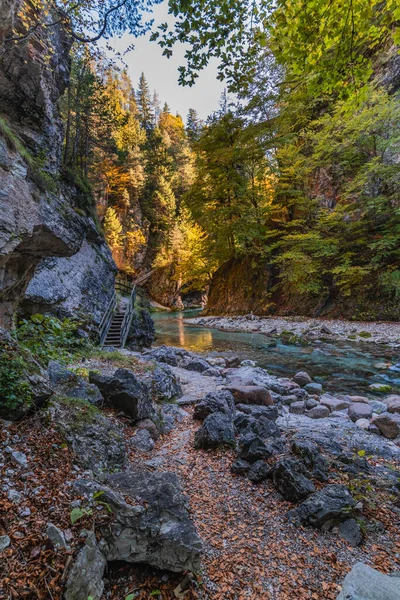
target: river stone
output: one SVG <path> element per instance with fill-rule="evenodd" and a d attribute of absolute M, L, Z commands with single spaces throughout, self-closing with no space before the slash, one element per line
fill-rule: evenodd
<path fill-rule="evenodd" d="M 387 411 L 390 412 L 398 412 L 396 411 L 390 411 L 385 403 L 378 400 L 377 400 L 372 399 L 369 403 L 372 409 L 373 413 L 380 414 Z M 400 409 L 400 404 L 399 407 Z"/>
<path fill-rule="evenodd" d="M 105 558 L 98 548 L 95 535 L 92 532 L 88 537 L 84 546 L 79 553 L 73 566 L 69 574 L 64 593 L 63 600 L 87 600 L 91 597 L 94 600 L 98 600 L 102 597 L 104 586 L 102 577 L 107 563 Z"/>
<path fill-rule="evenodd" d="M 386 397 L 383 401 L 387 407 L 387 411 L 390 413 L 400 413 L 400 396 L 398 395 L 389 395 L 391 396 Z"/>
<path fill-rule="evenodd" d="M 196 449 L 204 448 L 205 449 L 211 449 L 223 446 L 235 447 L 235 437 L 233 423 L 231 417 L 219 412 L 208 415 L 202 425 L 197 431 L 195 435 L 194 445 Z"/>
<path fill-rule="evenodd" d="M 306 416 L 313 419 L 317 419 L 329 417 L 330 413 L 330 411 L 328 407 L 321 404 L 317 406 L 306 412 Z"/>
<path fill-rule="evenodd" d="M 359 545 L 362 541 L 362 535 L 360 526 L 354 518 L 348 519 L 339 524 L 338 528 L 338 532 L 340 536 L 348 542 L 351 546 L 355 547 Z"/>
<path fill-rule="evenodd" d="M 305 400 L 305 407 L 309 410 L 310 410 L 314 408 L 319 405 L 319 402 L 315 399 L 311 397 Z"/>
<path fill-rule="evenodd" d="M 369 399 L 367 397 L 357 396 L 349 396 L 351 402 L 358 403 L 369 403 Z"/>
<path fill-rule="evenodd" d="M 300 371 L 293 377 L 293 381 L 302 387 L 303 387 L 308 384 L 312 383 L 312 379 L 308 373 L 303 371 Z"/>
<path fill-rule="evenodd" d="M 217 412 L 223 413 L 232 418 L 235 412 L 235 404 L 233 396 L 228 390 L 217 391 L 208 393 L 195 407 L 193 414 L 193 419 L 202 421 L 210 414 Z"/>
<path fill-rule="evenodd" d="M 286 458 L 277 462 L 272 471 L 272 478 L 274 486 L 284 499 L 289 501 L 296 502 L 305 498 L 315 491 L 315 487 L 311 480 L 304 475 L 308 473 L 304 466 L 298 459 Z"/>
<path fill-rule="evenodd" d="M 121 368 L 116 370 L 113 374 L 109 376 L 99 374 L 93 371 L 89 373 L 90 382 L 95 384 L 100 390 L 102 395 L 107 403 L 117 409 L 122 411 L 133 419 L 138 420 L 150 417 L 154 414 L 154 409 L 152 405 L 151 398 L 150 389 L 148 385 L 137 378 L 133 372 L 127 369 Z"/>
<path fill-rule="evenodd" d="M 330 484 L 310 496 L 300 505 L 292 510 L 288 514 L 288 518 L 297 525 L 308 525 L 326 529 L 349 518 L 349 514 L 355 506 L 355 502 L 351 495 L 347 486 L 340 484 Z"/>
<path fill-rule="evenodd" d="M 370 425 L 370 421 L 368 419 L 364 418 L 360 418 L 355 422 L 356 426 L 364 430 L 368 430 Z"/>
<path fill-rule="evenodd" d="M 372 392 L 380 394 L 383 393 L 389 393 L 392 389 L 391 385 L 382 383 L 374 383 L 369 386 L 369 388 Z"/>
<path fill-rule="evenodd" d="M 289 408 L 289 412 L 295 414 L 301 414 L 305 413 L 306 405 L 304 401 L 298 401 L 290 404 Z"/>
<path fill-rule="evenodd" d="M 235 404 L 252 404 L 266 406 L 272 406 L 274 403 L 269 391 L 265 387 L 251 385 L 247 386 L 237 384 L 232 386 L 232 384 L 224 388 L 231 392 L 235 400 Z"/>
<path fill-rule="evenodd" d="M 372 415 L 372 409 L 370 405 L 365 403 L 359 402 L 355 402 L 350 405 L 348 410 L 348 414 L 351 420 L 355 422 L 360 419 L 369 419 Z"/>
<path fill-rule="evenodd" d="M 379 429 L 384 437 L 391 439 L 396 438 L 400 433 L 400 415 L 386 412 L 376 416 L 372 420 L 371 425 L 376 425 Z"/>
<path fill-rule="evenodd" d="M 114 519 L 99 529 L 102 536 L 100 547 L 107 561 L 122 561 L 130 563 L 144 563 L 160 569 L 175 572 L 191 571 L 196 573 L 200 568 L 201 541 L 189 516 L 187 499 L 184 495 L 177 474 L 169 472 L 153 472 L 142 471 L 121 473 L 108 476 L 105 487 L 90 481 L 76 483 L 89 499 L 95 492 L 102 491 L 102 500 L 110 505 Z M 128 504 L 124 498 L 123 493 L 129 500 Z"/>
<path fill-rule="evenodd" d="M 328 407 L 329 408 L 331 412 L 336 411 L 338 411 L 346 409 L 350 406 L 350 402 L 327 395 L 323 395 L 320 400 L 321 404 Z"/>
<path fill-rule="evenodd" d="M 304 388 L 310 395 L 314 394 L 319 396 L 323 393 L 323 389 L 322 385 L 318 383 L 313 382 L 305 385 Z"/>
<path fill-rule="evenodd" d="M 400 578 L 390 576 L 383 574 L 367 565 L 359 562 L 354 565 L 343 581 L 342 588 L 336 600 L 399 600 L 400 596 Z"/>
<path fill-rule="evenodd" d="M 254 483 L 258 483 L 268 478 L 270 471 L 270 467 L 266 463 L 261 460 L 254 462 L 253 464 L 248 472 L 248 479 Z"/>

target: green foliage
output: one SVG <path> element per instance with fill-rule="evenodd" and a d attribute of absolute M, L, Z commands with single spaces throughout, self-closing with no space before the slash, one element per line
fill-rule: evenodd
<path fill-rule="evenodd" d="M 12 346 L 2 345 L 0 348 L 0 397 L 3 410 L 12 412 L 20 406 L 29 406 L 33 398 L 33 391 L 27 379 L 27 375 L 29 371 L 29 367 L 24 357 L 17 352 Z"/>
<path fill-rule="evenodd" d="M 35 314 L 29 319 L 24 319 L 19 322 L 17 333 L 18 340 L 22 346 L 28 349 L 44 366 L 51 360 L 58 360 L 62 362 L 66 362 L 74 356 L 78 356 L 89 352 L 91 348 L 91 342 L 86 338 L 79 338 L 76 334 L 80 324 L 70 319 L 59 320 L 56 317 L 39 314 Z"/>
<path fill-rule="evenodd" d="M 75 508 L 70 512 L 70 517 L 71 525 L 73 525 L 79 520 L 85 517 L 90 516 L 94 513 L 93 512 L 92 509 L 84 508 Z"/>

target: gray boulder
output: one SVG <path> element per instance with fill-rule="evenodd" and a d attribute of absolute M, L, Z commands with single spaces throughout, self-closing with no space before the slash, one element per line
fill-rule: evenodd
<path fill-rule="evenodd" d="M 349 408 L 350 402 L 344 399 L 336 398 L 327 394 L 321 395 L 320 403 L 323 405 L 328 407 L 331 412 L 343 410 Z"/>
<path fill-rule="evenodd" d="M 240 437 L 238 442 L 239 448 L 239 458 L 248 462 L 252 463 L 258 460 L 269 458 L 274 454 L 275 450 L 271 443 L 265 443 L 258 435 L 253 432 L 250 432 Z"/>
<path fill-rule="evenodd" d="M 272 478 L 274 486 L 284 499 L 294 502 L 302 500 L 315 491 L 315 487 L 311 480 L 307 477 L 308 473 L 303 464 L 296 459 L 286 458 L 277 462 L 272 471 Z"/>
<path fill-rule="evenodd" d="M 314 444 L 306 440 L 300 440 L 294 439 L 291 445 L 291 450 L 295 455 L 299 457 L 305 466 L 318 481 L 326 481 L 328 477 L 329 462 L 319 451 L 318 447 Z"/>
<path fill-rule="evenodd" d="M 102 491 L 102 501 L 108 503 L 113 513 L 113 518 L 109 524 L 100 527 L 101 538 L 100 547 L 107 561 L 122 561 L 130 563 L 144 563 L 158 568 L 176 572 L 190 571 L 195 572 L 199 571 L 202 546 L 201 541 L 189 516 L 187 499 L 183 494 L 177 475 L 169 472 L 149 472 L 127 472 L 111 475 L 106 482 L 106 486 L 101 486 L 90 481 L 81 481 L 76 484 L 80 494 L 84 493 L 88 498 L 92 498 L 94 492 Z"/>
<path fill-rule="evenodd" d="M 372 415 L 372 408 L 369 404 L 362 402 L 353 402 L 350 406 L 348 410 L 348 414 L 351 420 L 355 422 L 360 419 L 369 419 Z"/>
<path fill-rule="evenodd" d="M 274 403 L 269 391 L 265 388 L 260 386 L 232 384 L 224 388 L 231 392 L 235 400 L 235 404 L 252 404 L 266 406 L 272 406 Z"/>
<path fill-rule="evenodd" d="M 396 577 L 391 577 L 382 573 L 363 563 L 356 563 L 351 570 L 346 576 L 343 582 L 341 591 L 335 600 L 399 600 L 400 596 L 400 578 Z"/>
<path fill-rule="evenodd" d="M 393 439 L 400 435 L 400 414 L 386 412 L 378 415 L 373 418 L 371 424 L 377 426 L 384 437 L 391 439 Z"/>
<path fill-rule="evenodd" d="M 154 322 L 149 312 L 145 307 L 137 306 L 134 311 L 130 328 L 127 339 L 127 347 L 134 351 L 141 351 L 145 348 L 150 348 L 155 339 L 155 329 Z"/>
<path fill-rule="evenodd" d="M 122 411 L 133 419 L 137 420 L 151 417 L 154 413 L 149 386 L 144 382 L 138 379 L 135 374 L 127 369 L 122 368 L 117 370 L 110 376 L 101 375 L 95 372 L 90 372 L 89 376 L 90 382 L 95 384 L 100 390 L 103 397 L 107 403 L 117 409 Z"/>
<path fill-rule="evenodd" d="M 130 445 L 134 448 L 140 452 L 147 453 L 154 449 L 155 444 L 153 439 L 150 433 L 147 429 L 138 429 L 134 436 L 130 437 Z"/>
<path fill-rule="evenodd" d="M 251 466 L 248 462 L 241 459 L 236 459 L 232 464 L 230 468 L 231 472 L 239 475 L 244 474 L 248 472 Z"/>
<path fill-rule="evenodd" d="M 317 395 L 321 395 L 323 391 L 323 389 L 322 385 L 314 382 L 305 385 L 304 388 L 309 394 L 313 395 L 313 394 Z"/>
<path fill-rule="evenodd" d="M 79 553 L 75 562 L 69 574 L 66 585 L 64 595 L 64 600 L 87 600 L 90 596 L 94 600 L 98 600 L 102 597 L 104 586 L 103 579 L 103 574 L 107 563 L 105 558 L 99 549 L 94 534 L 90 534 L 87 539 L 84 546 Z"/>
<path fill-rule="evenodd" d="M 193 419 L 202 421 L 210 414 L 218 412 L 222 413 L 232 418 L 235 412 L 235 403 L 232 394 L 226 390 L 220 390 L 222 391 L 211 392 L 206 395 L 200 402 L 196 404 L 193 415 Z"/>
<path fill-rule="evenodd" d="M 160 409 L 160 425 L 162 433 L 165 434 L 170 433 L 184 418 L 188 416 L 188 413 L 177 405 L 173 404 L 163 404 Z"/>
<path fill-rule="evenodd" d="M 182 388 L 178 379 L 171 369 L 166 365 L 161 367 L 159 366 L 150 374 L 150 384 L 156 397 L 157 401 L 165 401 L 169 402 L 182 396 L 183 393 Z"/>
<path fill-rule="evenodd" d="M 237 404 L 236 407 L 236 411 L 244 413 L 250 415 L 257 419 L 261 417 L 264 417 L 270 420 L 277 421 L 279 414 L 277 406 L 267 406 L 269 407 L 255 405 L 251 405 Z"/>
<path fill-rule="evenodd" d="M 247 475 L 249 480 L 254 483 L 258 483 L 268 478 L 270 473 L 270 468 L 264 461 L 260 460 L 254 463 L 249 470 Z"/>
<path fill-rule="evenodd" d="M 309 418 L 315 419 L 319 419 L 328 417 L 330 415 L 330 411 L 329 408 L 321 404 L 307 411 L 306 414 Z"/>
<path fill-rule="evenodd" d="M 289 407 L 289 412 L 293 414 L 302 414 L 304 413 L 306 409 L 306 405 L 304 401 L 295 401 L 297 402 L 292 402 Z"/>
<path fill-rule="evenodd" d="M 178 362 L 179 362 L 181 358 L 176 352 L 173 348 L 163 345 L 152 350 L 146 354 L 146 356 L 155 360 L 159 362 L 165 363 L 171 366 L 178 366 Z"/>
<path fill-rule="evenodd" d="M 340 484 L 331 484 L 309 496 L 301 505 L 288 512 L 288 518 L 297 525 L 306 525 L 318 528 L 328 529 L 336 524 L 348 519 L 356 503 L 351 495 L 347 486 Z"/>
<path fill-rule="evenodd" d="M 355 547 L 359 545 L 362 541 L 362 534 L 360 526 L 357 522 L 353 517 L 352 519 L 348 519 L 339 524 L 338 528 L 338 532 L 340 536 L 348 542 L 351 546 Z"/>
<path fill-rule="evenodd" d="M 201 358 L 197 357 L 189 357 L 182 362 L 180 366 L 185 369 L 191 371 L 202 373 L 206 371 L 210 368 L 210 364 L 205 360 Z"/>
<path fill-rule="evenodd" d="M 233 423 L 231 418 L 225 414 L 218 412 L 207 416 L 202 425 L 197 431 L 195 435 L 194 445 L 196 449 L 202 448 L 205 449 L 211 449 L 223 446 L 235 447 L 235 437 Z"/>
<path fill-rule="evenodd" d="M 242 435 L 253 432 L 261 438 L 264 439 L 272 437 L 280 437 L 281 433 L 279 428 L 274 421 L 262 416 L 256 418 L 252 415 L 250 415 L 239 413 L 236 417 L 234 421 L 236 432 Z"/>
<path fill-rule="evenodd" d="M 293 377 L 293 381 L 302 387 L 303 387 L 308 384 L 312 383 L 312 379 L 308 373 L 303 371 L 296 373 L 297 374 Z"/>
<path fill-rule="evenodd" d="M 387 407 L 387 412 L 392 413 L 400 413 L 400 396 L 398 395 L 391 395 L 387 397 L 383 400 L 383 401 Z"/>

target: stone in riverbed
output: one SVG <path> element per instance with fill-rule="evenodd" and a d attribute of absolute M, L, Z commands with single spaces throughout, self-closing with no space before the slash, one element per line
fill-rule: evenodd
<path fill-rule="evenodd" d="M 347 401 L 343 399 L 339 399 L 329 395 L 324 395 L 321 397 L 320 402 L 321 404 L 328 407 L 329 408 L 331 412 L 336 411 L 338 411 L 346 409 L 350 406 L 350 402 Z"/>
<path fill-rule="evenodd" d="M 362 402 L 353 402 L 350 406 L 348 410 L 348 415 L 354 423 L 360 419 L 367 419 L 371 418 L 372 414 L 372 409 L 370 405 Z"/>
<path fill-rule="evenodd" d="M 380 383 L 374 383 L 369 386 L 369 389 L 373 392 L 378 394 L 385 393 L 389 393 L 392 389 L 391 385 Z"/>
<path fill-rule="evenodd" d="M 237 384 L 233 385 L 232 384 L 224 388 L 232 393 L 236 404 L 251 404 L 265 406 L 272 406 L 274 403 L 269 391 L 265 387 L 250 385 L 241 385 Z"/>
<path fill-rule="evenodd" d="M 311 397 L 305 400 L 305 407 L 309 410 L 310 410 L 318 406 L 319 404 L 319 402 L 315 399 Z"/>
<path fill-rule="evenodd" d="M 272 478 L 274 486 L 284 499 L 289 501 L 296 502 L 305 498 L 315 491 L 315 487 L 311 480 L 305 476 L 308 473 L 303 464 L 296 459 L 285 458 L 278 461 L 272 470 Z"/>
<path fill-rule="evenodd" d="M 370 426 L 370 423 L 368 419 L 364 418 L 360 418 L 355 422 L 356 426 L 364 430 L 368 430 Z"/>
<path fill-rule="evenodd" d="M 322 385 L 314 382 L 305 385 L 304 388 L 308 393 L 312 395 L 314 394 L 319 396 L 323 393 L 323 389 Z"/>
<path fill-rule="evenodd" d="M 294 402 L 290 404 L 289 411 L 290 413 L 295 414 L 304 414 L 304 413 L 306 409 L 306 405 L 304 401 L 297 401 L 299 402 Z"/>
<path fill-rule="evenodd" d="M 399 600 L 400 596 L 400 578 L 396 577 L 391 577 L 380 572 L 363 563 L 356 563 L 351 570 L 346 576 L 343 582 L 341 591 L 335 600 Z"/>
<path fill-rule="evenodd" d="M 350 396 L 348 397 L 352 403 L 369 403 L 369 399 L 367 397 L 357 396 Z"/>
<path fill-rule="evenodd" d="M 380 414 L 387 411 L 390 412 L 397 412 L 397 411 L 390 411 L 385 403 L 378 400 L 370 400 L 370 402 L 369 403 L 372 409 L 373 413 Z M 399 403 L 399 407 L 400 409 L 400 405 Z"/>
<path fill-rule="evenodd" d="M 321 490 L 311 495 L 300 505 L 292 510 L 288 514 L 288 518 L 297 525 L 305 525 L 314 526 L 318 528 L 328 529 L 336 524 L 349 518 L 349 515 L 356 503 L 352 497 L 349 490 L 345 485 L 339 484 L 330 484 Z"/>
<path fill-rule="evenodd" d="M 232 394 L 227 390 L 217 391 L 208 393 L 195 407 L 193 415 L 193 419 L 202 421 L 210 414 L 218 412 L 225 414 L 232 419 L 235 412 L 235 403 Z"/>
<path fill-rule="evenodd" d="M 302 387 L 306 386 L 308 384 L 312 383 L 312 379 L 308 373 L 303 371 L 296 373 L 297 374 L 293 377 L 293 381 Z"/>
<path fill-rule="evenodd" d="M 11 541 L 8 535 L 3 535 L 1 536 L 0 537 L 0 552 L 4 551 L 6 548 L 10 546 L 11 542 Z"/>
<path fill-rule="evenodd" d="M 372 420 L 371 425 L 374 425 L 378 427 L 384 437 L 391 439 L 393 439 L 400 435 L 400 415 L 386 412 L 376 416 Z"/>
<path fill-rule="evenodd" d="M 400 413 L 400 396 L 398 395 L 390 395 L 383 400 L 384 403 L 387 407 L 387 412 L 392 413 Z"/>
<path fill-rule="evenodd" d="M 329 417 L 330 413 L 330 411 L 328 407 L 321 404 L 307 411 L 306 414 L 309 418 L 316 419 L 324 418 Z"/>
<path fill-rule="evenodd" d="M 202 425 L 197 431 L 195 435 L 194 445 L 196 449 L 212 449 L 223 446 L 235 447 L 235 436 L 232 418 L 222 413 L 218 412 L 207 416 Z"/>

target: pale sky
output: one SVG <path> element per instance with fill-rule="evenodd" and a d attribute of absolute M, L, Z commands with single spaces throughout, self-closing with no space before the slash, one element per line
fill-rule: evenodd
<path fill-rule="evenodd" d="M 123 52 L 130 44 L 134 43 L 135 49 L 127 54 L 124 59 L 128 66 L 128 72 L 136 89 L 140 73 L 144 72 L 152 93 L 154 89 L 158 92 L 162 108 L 165 101 L 169 104 L 172 113 L 178 112 L 185 121 L 189 108 L 194 108 L 198 111 L 200 118 L 205 119 L 209 114 L 218 109 L 220 96 L 224 89 L 224 84 L 216 79 L 217 70 L 215 62 L 202 71 L 194 87 L 183 87 L 178 84 L 178 66 L 183 65 L 185 48 L 183 44 L 177 45 L 173 48 L 174 53 L 170 60 L 162 55 L 162 50 L 156 42 L 149 42 L 149 34 L 136 39 L 129 35 L 124 35 L 121 39 L 107 40 L 117 51 Z M 165 0 L 162 4 L 155 6 L 153 14 L 154 22 L 154 27 L 166 21 L 170 22 L 172 17 L 168 15 L 168 4 Z"/>

